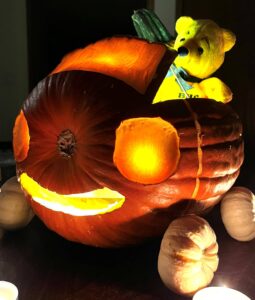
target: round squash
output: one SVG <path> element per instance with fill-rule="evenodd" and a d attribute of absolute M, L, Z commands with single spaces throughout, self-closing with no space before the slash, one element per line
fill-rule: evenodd
<path fill-rule="evenodd" d="M 223 197 L 221 203 L 221 214 L 222 220 L 226 229 L 230 236 L 239 241 L 249 241 L 255 238 L 255 211 L 254 207 L 255 203 L 255 198 L 252 192 L 248 189 L 244 187 L 232 187 Z"/>
<path fill-rule="evenodd" d="M 171 220 L 178 216 L 193 212 L 202 213 L 219 201 L 221 195 L 231 187 L 237 178 L 243 159 L 242 125 L 237 115 L 229 106 L 211 100 L 197 99 L 173 100 L 162 103 L 152 104 L 154 96 L 176 54 L 169 51 L 163 44 L 149 43 L 140 39 L 123 37 L 103 40 L 68 55 L 53 72 L 36 86 L 24 103 L 21 111 L 15 122 L 13 144 L 18 174 L 22 186 L 35 212 L 49 228 L 70 240 L 101 247 L 116 247 L 138 243 L 163 233 Z M 132 166 L 134 161 L 138 167 Z"/>
<path fill-rule="evenodd" d="M 34 214 L 28 202 L 27 201 L 19 183 L 17 180 L 16 176 L 9 178 L 1 187 L 0 200 L 0 228 L 7 230 L 13 230 L 25 227 L 33 218 Z"/>
<path fill-rule="evenodd" d="M 158 258 L 158 269 L 161 279 L 167 287 L 177 293 L 189 296 L 193 295 L 198 290 L 208 285 L 214 277 L 214 273 L 217 269 L 218 265 L 218 245 L 216 241 L 216 236 L 213 230 L 207 221 L 200 217 L 193 215 L 189 215 L 177 219 L 172 222 L 167 229 L 163 237 Z"/>

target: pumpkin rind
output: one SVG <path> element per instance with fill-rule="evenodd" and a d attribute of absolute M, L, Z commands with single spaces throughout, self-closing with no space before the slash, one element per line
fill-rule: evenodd
<path fill-rule="evenodd" d="M 118 192 L 126 198 L 122 207 L 105 215 L 85 216 L 76 216 L 58 211 L 51 210 L 34 201 L 31 194 L 27 196 L 35 212 L 49 228 L 70 240 L 101 247 L 115 247 L 137 243 L 163 233 L 170 221 L 178 216 L 193 212 L 201 213 L 219 201 L 221 195 L 231 187 L 238 175 L 243 158 L 243 144 L 241 138 L 242 126 L 238 117 L 229 106 L 206 99 L 187 99 L 191 109 L 197 114 L 201 126 L 202 168 L 201 175 L 197 175 L 198 166 L 197 149 L 197 132 L 192 115 L 183 101 L 173 100 L 163 103 L 151 104 L 158 81 L 152 81 L 143 94 L 122 81 L 106 75 L 89 71 L 79 71 L 73 70 L 53 74 L 42 80 L 32 92 L 22 107 L 29 129 L 30 140 L 28 156 L 23 160 L 17 162 L 18 175 L 26 173 L 41 186 L 59 194 L 67 194 L 82 193 L 105 187 Z M 115 138 L 115 131 L 123 120 L 140 117 L 149 118 L 159 117 L 173 125 L 176 129 L 179 137 L 180 159 L 174 174 L 159 184 L 144 185 L 130 181 L 120 174 L 113 161 Z M 69 157 L 62 156 L 58 144 L 58 137 L 65 129 L 73 133 L 75 142 L 73 151 Z M 163 78 L 165 68 L 171 59 L 166 55 L 162 60 L 163 69 L 159 68 L 157 79 Z M 193 200 L 193 192 L 197 189 L 196 196 Z M 148 49 L 152 44 L 146 43 Z M 132 76 L 131 69 L 128 76 Z"/>
<path fill-rule="evenodd" d="M 57 67 L 53 70 L 52 74 L 58 73 L 63 71 L 78 70 L 96 72 L 116 78 L 131 86 L 140 93 L 144 94 L 148 89 L 150 85 L 158 76 L 158 68 L 162 69 L 161 63 L 165 63 L 165 67 L 167 68 L 167 59 L 173 61 L 177 54 L 175 51 L 166 51 L 166 49 L 161 43 L 152 43 L 149 45 L 147 41 L 138 38 L 118 37 L 112 37 L 114 38 L 105 39 L 98 41 L 85 47 L 85 48 L 76 50 L 66 55 Z M 129 76 L 131 72 L 133 76 Z M 168 59 L 164 58 L 166 55 Z"/>

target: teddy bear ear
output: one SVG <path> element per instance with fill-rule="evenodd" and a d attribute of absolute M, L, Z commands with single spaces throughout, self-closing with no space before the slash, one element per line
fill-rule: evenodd
<path fill-rule="evenodd" d="M 230 50 L 234 45 L 236 41 L 236 37 L 234 33 L 228 30 L 223 28 L 222 30 L 224 42 L 224 51 L 226 52 Z"/>
<path fill-rule="evenodd" d="M 184 31 L 194 23 L 194 20 L 190 17 L 187 16 L 183 16 L 177 19 L 175 27 L 176 31 L 178 34 Z"/>

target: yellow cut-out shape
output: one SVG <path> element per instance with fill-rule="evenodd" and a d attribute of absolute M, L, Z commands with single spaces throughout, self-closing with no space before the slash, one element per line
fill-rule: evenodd
<path fill-rule="evenodd" d="M 113 158 L 115 164 L 122 175 L 132 181 L 144 184 L 155 184 L 163 181 L 173 174 L 177 167 L 180 155 L 179 146 L 179 138 L 176 129 L 168 122 L 158 117 L 153 118 L 135 118 L 126 120 L 122 122 L 116 132 L 115 148 Z"/>
<path fill-rule="evenodd" d="M 77 194 L 63 195 L 57 193 L 46 189 L 41 186 L 34 180 L 25 173 L 22 173 L 20 177 L 20 182 L 22 187 L 32 198 L 36 202 L 52 210 L 57 211 L 76 216 L 85 216 L 101 214 L 107 213 L 119 208 L 122 206 L 126 198 L 118 192 L 105 187 L 100 189 L 84 193 Z"/>

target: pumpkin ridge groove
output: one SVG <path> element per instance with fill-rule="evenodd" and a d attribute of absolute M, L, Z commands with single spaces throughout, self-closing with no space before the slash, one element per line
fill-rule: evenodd
<path fill-rule="evenodd" d="M 198 116 L 196 112 L 192 109 L 187 99 L 184 99 L 184 102 L 190 113 L 193 119 L 196 131 L 197 145 L 197 151 L 198 167 L 196 177 L 196 182 L 194 190 L 192 194 L 192 198 L 195 199 L 197 196 L 199 190 L 200 184 L 200 180 L 199 178 L 202 173 L 203 168 L 202 159 L 203 155 L 202 146 L 202 138 L 201 131 L 202 133 L 201 126 L 198 120 Z"/>

